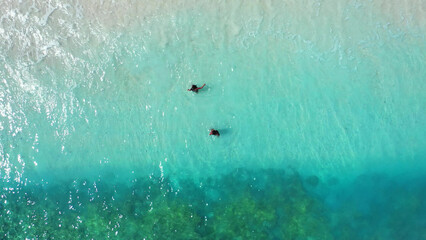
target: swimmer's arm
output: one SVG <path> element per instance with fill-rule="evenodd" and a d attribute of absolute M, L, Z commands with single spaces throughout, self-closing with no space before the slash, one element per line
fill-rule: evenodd
<path fill-rule="evenodd" d="M 202 86 L 196 89 L 197 90 L 199 90 L 203 88 L 206 84 L 203 84 Z"/>

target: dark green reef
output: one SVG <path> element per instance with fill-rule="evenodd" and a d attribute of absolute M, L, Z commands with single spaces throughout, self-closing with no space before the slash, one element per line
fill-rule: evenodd
<path fill-rule="evenodd" d="M 341 183 L 336 179 L 323 180 L 315 176 L 304 177 L 291 170 L 256 170 L 238 169 L 228 174 L 198 181 L 188 179 L 176 181 L 153 175 L 135 180 L 128 184 L 112 184 L 101 181 L 75 180 L 71 182 L 40 184 L 29 183 L 24 186 L 8 187 L 2 186 L 0 210 L 0 239 L 184 239 L 307 239 L 314 240 L 337 239 L 426 239 L 426 182 L 424 178 L 396 182 L 394 178 L 381 175 L 363 175 L 350 183 Z"/>

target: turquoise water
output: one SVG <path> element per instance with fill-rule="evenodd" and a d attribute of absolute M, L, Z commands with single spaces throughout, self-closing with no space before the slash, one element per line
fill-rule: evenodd
<path fill-rule="evenodd" d="M 129 1 L 92 1 L 88 3 L 57 1 L 8 1 L 0 7 L 0 154 L 1 199 L 0 206 L 0 238 L 9 239 L 388 239 L 422 239 L 426 238 L 426 83 L 426 18 L 424 2 L 368 1 L 164 1 L 159 3 Z M 197 95 L 187 91 L 191 84 L 206 85 Z M 221 134 L 219 138 L 208 136 L 210 127 L 218 129 Z"/>

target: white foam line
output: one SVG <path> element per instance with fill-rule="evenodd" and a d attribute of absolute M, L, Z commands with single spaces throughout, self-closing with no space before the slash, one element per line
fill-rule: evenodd
<path fill-rule="evenodd" d="M 47 23 L 48 19 L 53 12 L 58 8 L 56 7 L 54 8 L 50 8 L 46 13 L 42 19 L 41 19 L 39 23 L 41 26 L 45 26 Z"/>

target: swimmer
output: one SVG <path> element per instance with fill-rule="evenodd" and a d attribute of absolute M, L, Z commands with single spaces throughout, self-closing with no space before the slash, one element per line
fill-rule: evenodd
<path fill-rule="evenodd" d="M 204 84 L 200 87 L 197 87 L 197 85 L 192 85 L 190 89 L 188 89 L 188 91 L 192 91 L 196 93 L 198 93 L 198 90 L 202 89 L 206 84 Z"/>
<path fill-rule="evenodd" d="M 211 129 L 209 135 L 213 135 L 219 137 L 220 135 L 219 131 L 214 129 Z"/>

